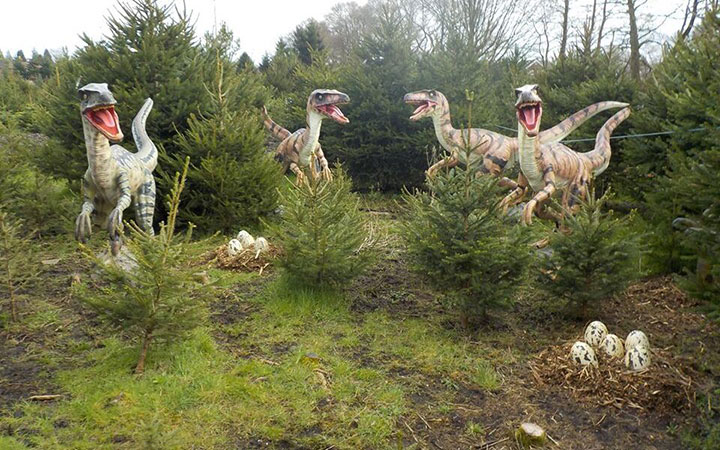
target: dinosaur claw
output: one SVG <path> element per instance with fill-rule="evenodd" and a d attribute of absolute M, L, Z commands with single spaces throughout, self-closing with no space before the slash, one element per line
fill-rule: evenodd
<path fill-rule="evenodd" d="M 530 200 L 525 206 L 525 208 L 523 212 L 523 225 L 531 225 L 532 223 L 532 218 L 537 202 L 534 200 Z"/>
<path fill-rule="evenodd" d="M 333 176 L 332 173 L 329 168 L 326 168 L 322 170 L 322 172 L 323 178 L 327 181 L 331 181 L 333 180 Z"/>
<path fill-rule="evenodd" d="M 108 223 L 107 225 L 108 229 L 108 233 L 109 233 L 113 236 L 117 236 L 122 229 L 122 210 L 115 208 L 111 213 L 108 219 Z"/>
<path fill-rule="evenodd" d="M 75 233 L 75 239 L 83 244 L 88 242 L 87 241 L 92 232 L 92 222 L 90 216 L 90 214 L 86 212 L 81 212 L 78 216 L 76 220 Z"/>

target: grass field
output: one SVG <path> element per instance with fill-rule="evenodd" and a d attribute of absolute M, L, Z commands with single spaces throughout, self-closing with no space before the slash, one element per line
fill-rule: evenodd
<path fill-rule="evenodd" d="M 525 289 L 508 310 L 495 313 L 491 325 L 470 333 L 457 327 L 457 316 L 442 303 L 441 288 L 431 286 L 409 271 L 398 244 L 345 291 L 309 291 L 293 285 L 274 269 L 259 275 L 209 268 L 211 297 L 208 324 L 196 330 L 189 340 L 152 347 L 144 376 L 131 375 L 140 348 L 107 328 L 72 295 L 71 280 L 76 273 L 83 279 L 93 278 L 93 269 L 83 261 L 75 244 L 61 239 L 44 242 L 43 259 L 60 258 L 59 264 L 45 266 L 41 281 L 22 296 L 20 322 L 3 321 L 0 336 L 0 449 L 400 449 L 515 449 L 507 432 L 526 420 L 543 425 L 555 442 L 549 448 L 576 449 L 680 449 L 703 441 L 701 432 L 717 421 L 720 372 L 720 330 L 701 316 L 692 301 L 679 294 L 669 278 L 645 280 L 636 285 L 632 294 L 611 300 L 598 316 L 612 329 L 632 329 L 641 325 L 656 346 L 665 349 L 692 366 L 698 407 L 670 412 L 645 408 L 602 406 L 577 398 L 561 387 L 536 383 L 528 364 L 542 349 L 579 337 L 585 324 L 564 319 L 531 289 Z M 220 237 L 196 245 L 193 251 L 197 256 L 223 243 Z M 382 220 L 392 223 L 394 211 L 380 211 Z M 32 400 L 35 395 L 60 395 L 50 400 Z"/>

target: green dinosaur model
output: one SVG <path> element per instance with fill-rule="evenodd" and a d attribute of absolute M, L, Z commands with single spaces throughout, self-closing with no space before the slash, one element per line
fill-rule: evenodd
<path fill-rule="evenodd" d="M 88 168 L 83 178 L 83 192 L 84 200 L 81 212 L 76 219 L 75 238 L 84 243 L 91 236 L 93 222 L 106 228 L 110 236 L 112 254 L 117 256 L 121 246 L 120 233 L 122 229 L 123 211 L 132 203 L 135 211 L 137 224 L 146 232 L 153 233 L 152 225 L 156 194 L 154 177 L 152 173 L 157 164 L 158 151 L 145 131 L 145 122 L 154 102 L 148 98 L 132 122 L 132 131 L 138 153 L 129 152 L 119 145 L 110 145 L 110 142 L 120 142 L 123 138 L 117 114 L 114 108 L 116 102 L 106 83 L 90 83 L 79 89 L 81 114 L 88 161 Z"/>

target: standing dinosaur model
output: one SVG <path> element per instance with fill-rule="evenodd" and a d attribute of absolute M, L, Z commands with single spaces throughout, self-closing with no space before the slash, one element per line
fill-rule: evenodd
<path fill-rule="evenodd" d="M 263 122 L 268 131 L 282 141 L 278 146 L 274 157 L 282 163 L 285 171 L 291 169 L 296 175 L 298 184 L 302 183 L 304 176 L 303 170 L 310 167 L 312 173 L 315 177 L 315 159 L 319 164 L 322 176 L 328 180 L 332 180 L 332 175 L 321 147 L 318 141 L 323 119 L 328 118 L 342 124 L 350 123 L 337 105 L 349 103 L 350 99 L 347 94 L 335 90 L 319 89 L 312 92 L 307 100 L 306 117 L 307 128 L 301 128 L 293 133 L 274 122 L 269 116 L 264 106 L 262 110 Z"/>
<path fill-rule="evenodd" d="M 122 229 L 123 211 L 132 203 L 135 211 L 137 224 L 146 232 L 153 233 L 152 225 L 156 193 L 154 179 L 152 172 L 156 167 L 158 154 L 155 146 L 146 133 L 145 124 L 154 102 L 148 98 L 132 122 L 132 131 L 137 150 L 136 154 L 129 152 L 119 145 L 110 145 L 110 142 L 119 142 L 124 138 L 114 106 L 116 102 L 106 83 L 90 83 L 79 89 L 81 114 L 88 161 L 88 168 L 83 178 L 83 190 L 84 200 L 81 212 L 76 219 L 75 238 L 82 242 L 86 242 L 92 231 L 93 222 L 105 226 L 110 236 L 112 254 L 117 256 L 121 246 L 120 233 Z"/>
<path fill-rule="evenodd" d="M 446 167 L 451 168 L 460 163 L 466 164 L 465 157 L 467 144 L 472 150 L 470 163 L 478 163 L 481 158 L 480 173 L 493 175 L 499 177 L 505 167 L 512 167 L 516 160 L 518 148 L 518 139 L 480 128 L 456 129 L 452 127 L 449 104 L 444 94 L 436 90 L 421 90 L 406 94 L 403 99 L 405 103 L 417 106 L 409 120 L 416 121 L 426 117 L 432 118 L 437 139 L 443 148 L 448 152 L 449 156 L 436 163 L 427 170 L 427 174 L 430 178 L 439 170 Z M 616 102 L 599 102 L 591 105 L 575 113 L 552 128 L 540 133 L 539 139 L 542 143 L 551 142 L 559 142 L 596 114 L 607 109 L 618 107 Z M 504 176 L 498 184 L 513 189 L 517 187 L 517 183 Z"/>
<path fill-rule="evenodd" d="M 571 212 L 579 207 L 578 201 L 586 196 L 589 180 L 607 170 L 611 157 L 610 136 L 614 129 L 631 114 L 627 103 L 613 102 L 604 102 L 623 109 L 607 120 L 596 135 L 595 148 L 591 151 L 584 153 L 575 152 L 561 143 L 553 142 L 542 142 L 538 136 L 542 114 L 542 101 L 537 92 L 537 85 L 526 85 L 516 89 L 517 99 L 515 106 L 518 120 L 518 156 L 521 172 L 517 188 L 502 200 L 505 206 L 519 202 L 524 197 L 528 185 L 536 194 L 524 207 L 522 220 L 524 224 L 530 224 L 534 213 L 541 218 L 557 219 L 546 209 L 546 203 L 559 187 L 563 189 L 562 207 Z"/>

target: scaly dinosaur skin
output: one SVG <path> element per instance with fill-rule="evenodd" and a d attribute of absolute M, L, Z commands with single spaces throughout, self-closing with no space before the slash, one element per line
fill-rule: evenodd
<path fill-rule="evenodd" d="M 473 163 L 483 159 L 479 172 L 500 177 L 504 168 L 513 166 L 517 157 L 518 140 L 507 136 L 480 128 L 464 129 L 456 129 L 452 126 L 448 101 L 442 93 L 436 90 L 420 90 L 404 95 L 404 102 L 418 107 L 409 119 L 415 121 L 430 116 L 433 121 L 437 139 L 450 155 L 427 169 L 427 176 L 432 177 L 439 169 L 453 167 L 462 162 L 465 154 L 465 147 L 468 143 L 473 150 L 471 159 Z M 612 102 L 600 102 L 589 106 L 577 112 L 552 128 L 540 133 L 539 139 L 542 143 L 551 142 L 559 142 L 597 113 L 618 106 Z M 518 186 L 515 181 L 502 177 L 499 185 L 514 189 Z"/>
<path fill-rule="evenodd" d="M 333 177 L 318 140 L 323 119 L 328 118 L 345 125 L 350 122 L 343 114 L 338 105 L 350 103 L 349 96 L 341 92 L 334 90 L 319 89 L 312 92 L 308 98 L 306 110 L 307 111 L 306 120 L 308 127 L 299 129 L 293 133 L 274 122 L 269 116 L 264 106 L 262 110 L 263 122 L 268 131 L 282 141 L 278 146 L 276 150 L 275 158 L 283 164 L 285 172 L 289 168 L 296 174 L 298 185 L 303 182 L 304 174 L 303 170 L 310 167 L 312 175 L 316 175 L 314 160 L 319 162 L 322 176 L 329 181 Z"/>
<path fill-rule="evenodd" d="M 542 143 L 538 137 L 542 113 L 542 101 L 537 92 L 537 85 L 525 85 L 515 90 L 518 97 L 515 107 L 518 120 L 518 157 L 522 174 L 519 180 L 519 186 L 503 200 L 503 204 L 508 205 L 521 200 L 529 186 L 536 194 L 524 207 L 522 220 L 524 224 L 531 224 L 533 213 L 542 218 L 558 219 L 547 211 L 546 203 L 559 187 L 563 190 L 562 207 L 571 212 L 576 211 L 579 206 L 578 200 L 585 198 L 589 181 L 607 168 L 611 157 L 610 136 L 614 129 L 631 114 L 627 103 L 613 102 L 604 102 L 625 108 L 612 116 L 601 128 L 596 136 L 595 148 L 591 152 L 579 153 L 559 143 Z"/>
<path fill-rule="evenodd" d="M 138 152 L 132 154 L 119 145 L 110 145 L 110 141 L 119 142 L 124 138 L 114 106 L 116 101 L 105 83 L 92 83 L 84 86 L 78 90 L 81 101 L 80 107 L 88 161 L 88 168 L 83 178 L 83 190 L 84 200 L 81 212 L 76 219 L 75 238 L 84 243 L 91 235 L 93 223 L 105 226 L 110 236 L 112 255 L 117 255 L 121 246 L 120 233 L 122 229 L 123 211 L 132 203 L 135 211 L 137 224 L 145 231 L 151 233 L 156 194 L 154 178 L 152 172 L 157 164 L 158 151 L 145 132 L 145 122 L 154 102 L 148 98 L 132 122 L 132 132 Z"/>

